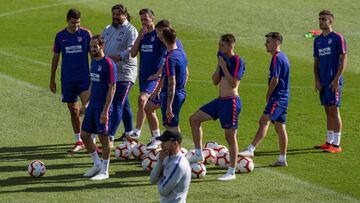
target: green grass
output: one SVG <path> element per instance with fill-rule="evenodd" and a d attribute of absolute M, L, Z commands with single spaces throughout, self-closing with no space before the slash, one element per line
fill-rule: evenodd
<path fill-rule="evenodd" d="M 239 92 L 243 102 L 238 137 L 239 147 L 244 148 L 250 143 L 257 128 L 257 122 L 264 108 L 268 65 L 271 57 L 264 49 L 264 35 L 272 30 L 280 31 L 284 36 L 283 50 L 289 57 L 291 64 L 291 95 L 287 126 L 289 137 L 288 168 L 275 169 L 267 168 L 267 164 L 275 160 L 278 154 L 277 137 L 273 129 L 269 130 L 268 136 L 257 149 L 254 160 L 256 167 L 252 174 L 238 175 L 235 181 L 223 183 L 215 179 L 225 171 L 210 166 L 205 179 L 192 181 L 188 197 L 188 202 L 265 202 L 309 201 L 314 202 L 354 202 L 360 200 L 360 161 L 358 157 L 359 139 L 359 109 L 360 93 L 358 85 L 360 69 L 360 60 L 357 55 L 360 51 L 360 36 L 357 25 L 360 17 L 354 15 L 359 9 L 360 5 L 348 0 L 339 2 L 334 0 L 325 2 L 303 1 L 229 1 L 143 1 L 124 1 L 133 17 L 133 24 L 139 29 L 138 10 L 144 7 L 152 8 L 159 19 L 170 19 L 183 42 L 189 61 L 190 80 L 187 86 L 187 99 L 181 114 L 181 127 L 185 137 L 184 146 L 189 149 L 193 147 L 188 117 L 201 106 L 217 96 L 219 90 L 211 85 L 210 79 L 216 63 L 217 38 L 226 31 L 235 34 L 238 40 L 236 50 L 246 62 L 246 70 Z M 92 182 L 81 175 L 92 164 L 86 152 L 70 156 L 65 151 L 72 145 L 72 132 L 66 105 L 61 103 L 59 93 L 55 96 L 47 90 L 52 56 L 51 47 L 56 32 L 65 26 L 65 14 L 70 7 L 80 8 L 82 15 L 82 25 L 99 34 L 111 21 L 110 10 L 115 1 L 93 1 L 78 3 L 67 1 L 33 1 L 17 0 L 0 7 L 0 116 L 0 202 L 26 202 L 73 201 L 79 198 L 81 202 L 92 201 L 157 202 L 159 198 L 156 187 L 150 184 L 148 174 L 142 170 L 138 161 L 121 162 L 113 159 L 110 168 L 110 179 L 102 182 Z M 317 29 L 317 13 L 323 9 L 333 10 L 336 17 L 334 26 L 347 40 L 349 63 L 345 75 L 345 87 L 343 92 L 341 112 L 344 125 L 342 141 L 343 153 L 334 155 L 321 153 L 311 147 L 324 141 L 325 136 L 325 115 L 313 87 L 312 64 L 312 40 L 302 37 L 308 30 Z M 31 179 L 26 172 L 27 164 L 34 159 L 44 160 L 48 173 L 40 179 Z M 219 122 L 204 123 L 205 140 L 213 140 L 226 144 Z M 136 113 L 137 84 L 131 92 L 132 110 Z M 149 133 L 145 123 L 142 142 L 148 141 Z"/>

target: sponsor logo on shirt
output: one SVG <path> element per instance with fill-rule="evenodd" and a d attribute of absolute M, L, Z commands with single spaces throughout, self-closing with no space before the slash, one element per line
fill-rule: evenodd
<path fill-rule="evenodd" d="M 91 81 L 98 82 L 100 82 L 100 75 L 95 73 L 90 73 Z"/>
<path fill-rule="evenodd" d="M 153 52 L 153 45 L 152 44 L 148 45 L 143 44 L 142 46 L 141 44 L 141 52 Z"/>
<path fill-rule="evenodd" d="M 321 56 L 330 55 L 331 53 L 331 47 L 324 47 L 326 48 L 319 49 L 319 56 Z"/>
<path fill-rule="evenodd" d="M 66 54 L 82 53 L 82 47 L 81 45 L 77 45 L 75 46 L 69 46 L 65 47 Z"/>

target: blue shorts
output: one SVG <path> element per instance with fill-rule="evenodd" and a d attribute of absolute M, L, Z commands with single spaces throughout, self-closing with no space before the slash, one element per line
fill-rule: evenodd
<path fill-rule="evenodd" d="M 278 102 L 275 100 L 270 100 L 266 106 L 264 112 L 262 112 L 266 115 L 269 115 L 269 117 L 272 123 L 276 122 L 274 121 L 279 122 L 284 124 L 286 123 L 287 109 L 282 107 L 278 106 Z"/>
<path fill-rule="evenodd" d="M 166 115 L 167 105 L 167 94 L 163 93 L 162 92 L 160 96 L 161 98 L 161 108 L 162 116 L 163 126 L 175 127 L 179 126 L 179 122 L 180 110 L 184 102 L 186 97 L 186 93 L 182 91 L 180 92 L 176 92 L 174 98 L 172 106 L 172 109 L 174 116 L 172 119 L 168 120 Z"/>
<path fill-rule="evenodd" d="M 210 103 L 206 104 L 200 108 L 200 110 L 209 115 L 214 120 L 220 119 L 220 122 L 223 129 L 237 129 L 238 127 L 238 121 L 240 112 L 242 107 L 242 103 L 240 97 L 238 96 L 232 96 L 228 97 L 220 97 L 211 101 Z"/>
<path fill-rule="evenodd" d="M 78 101 L 78 95 L 79 95 L 84 91 L 88 90 L 90 84 L 90 80 L 88 78 L 80 81 L 70 82 L 61 82 L 62 98 L 62 102 L 67 103 L 74 103 Z"/>
<path fill-rule="evenodd" d="M 140 92 L 145 92 L 150 95 L 153 93 L 159 84 L 160 82 L 160 78 L 159 78 L 155 80 L 148 80 L 144 79 L 146 80 L 140 79 L 139 82 Z"/>
<path fill-rule="evenodd" d="M 108 135 L 109 132 L 108 127 L 108 122 L 103 124 L 100 123 L 100 119 L 103 109 L 105 102 L 103 101 L 99 102 L 95 102 L 91 101 L 90 102 L 85 114 L 82 125 L 82 131 L 84 131 L 88 133 L 103 135 Z M 108 115 L 109 115 L 109 120 L 108 118 L 109 122 L 111 118 L 110 116 L 112 111 L 112 107 L 110 107 Z"/>
<path fill-rule="evenodd" d="M 340 85 L 337 92 L 334 92 L 329 86 L 323 87 L 323 88 L 320 92 L 320 97 L 321 105 L 327 106 L 328 105 L 335 105 L 340 108 L 341 100 L 342 85 Z"/>

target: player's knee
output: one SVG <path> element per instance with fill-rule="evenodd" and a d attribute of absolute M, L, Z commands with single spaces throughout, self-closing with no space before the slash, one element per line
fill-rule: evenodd
<path fill-rule="evenodd" d="M 150 114 L 153 113 L 154 109 L 152 105 L 148 103 L 145 105 L 144 111 L 145 109 L 146 114 Z"/>
<path fill-rule="evenodd" d="M 196 114 L 194 114 L 190 116 L 189 121 L 189 122 L 191 126 L 195 126 L 200 124 L 200 120 L 197 118 Z"/>
<path fill-rule="evenodd" d="M 145 106 L 147 102 L 147 98 L 143 96 L 139 96 L 138 101 L 139 108 L 140 107 L 145 108 Z"/>
<path fill-rule="evenodd" d="M 68 107 L 69 110 L 72 117 L 74 117 L 75 115 L 75 117 L 79 115 L 79 113 L 80 109 L 77 107 Z"/>

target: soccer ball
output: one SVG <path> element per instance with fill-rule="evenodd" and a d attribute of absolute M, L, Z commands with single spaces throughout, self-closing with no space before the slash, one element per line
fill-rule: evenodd
<path fill-rule="evenodd" d="M 185 155 L 187 155 L 185 154 L 189 151 L 188 150 L 182 147 L 181 150 L 182 154 Z"/>
<path fill-rule="evenodd" d="M 236 166 L 236 171 L 240 173 L 248 173 L 254 170 L 254 164 L 252 159 L 247 157 L 238 157 L 238 160 Z"/>
<path fill-rule="evenodd" d="M 29 175 L 35 178 L 37 178 L 43 176 L 45 174 L 46 170 L 45 164 L 41 161 L 39 160 L 35 160 L 31 162 L 28 166 L 28 171 Z"/>
<path fill-rule="evenodd" d="M 146 153 L 147 156 L 151 155 L 155 157 L 158 155 L 161 150 L 160 146 L 159 148 L 154 149 L 150 150 L 147 150 L 147 155 Z"/>
<path fill-rule="evenodd" d="M 188 160 L 193 156 L 195 155 L 195 149 L 190 149 L 192 150 L 188 150 L 186 154 L 185 155 L 185 156 Z"/>
<path fill-rule="evenodd" d="M 204 148 L 209 148 L 214 149 L 217 145 L 218 147 L 218 143 L 214 141 L 209 141 L 205 143 Z"/>
<path fill-rule="evenodd" d="M 222 145 L 218 145 L 214 147 L 214 152 L 215 150 L 216 154 L 219 154 L 220 152 L 224 152 L 228 153 L 228 148 L 226 146 Z"/>
<path fill-rule="evenodd" d="M 209 164 L 216 163 L 216 153 L 213 149 L 209 148 L 204 148 L 202 152 L 203 154 L 204 160 L 204 164 Z"/>
<path fill-rule="evenodd" d="M 115 157 L 118 159 L 122 160 L 126 160 L 130 158 L 131 154 L 131 145 L 128 145 L 127 143 L 124 143 L 120 144 L 117 148 L 116 146 L 115 153 Z"/>
<path fill-rule="evenodd" d="M 132 150 L 132 153 L 133 157 L 140 159 L 143 159 L 146 155 L 148 153 L 145 145 L 140 143 L 136 145 L 135 145 Z"/>
<path fill-rule="evenodd" d="M 127 145 L 131 152 L 132 152 L 133 148 L 138 144 L 134 141 L 125 141 L 124 144 Z"/>
<path fill-rule="evenodd" d="M 150 155 L 144 157 L 144 159 L 142 161 L 142 166 L 145 171 L 150 172 L 151 172 L 157 161 L 157 157 L 150 154 Z"/>
<path fill-rule="evenodd" d="M 217 155 L 216 164 L 217 165 L 221 168 L 227 168 L 229 166 L 230 160 L 229 153 L 227 152 L 221 152 Z"/>
<path fill-rule="evenodd" d="M 206 168 L 204 164 L 200 163 L 193 163 L 189 166 L 191 166 L 191 175 L 193 179 L 203 178 L 206 174 Z"/>

